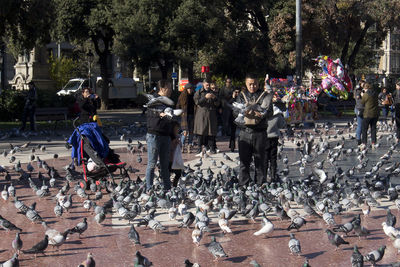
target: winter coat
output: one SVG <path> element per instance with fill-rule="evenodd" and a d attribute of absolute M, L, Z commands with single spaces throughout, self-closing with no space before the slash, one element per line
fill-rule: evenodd
<path fill-rule="evenodd" d="M 180 117 L 181 117 L 181 129 L 184 131 L 188 131 L 188 120 L 187 122 L 188 115 L 194 115 L 194 95 L 187 94 L 187 92 L 182 92 L 179 97 L 177 103 L 176 108 L 178 109 L 182 109 L 183 111 Z"/>
<path fill-rule="evenodd" d="M 162 118 L 160 116 L 160 112 L 164 111 L 168 106 L 162 103 L 158 103 L 158 104 L 153 106 L 147 110 L 147 133 L 162 136 L 167 136 L 171 135 L 172 129 L 172 127 L 171 120 L 166 116 Z M 155 98 L 161 95 L 155 94 Z"/>
<path fill-rule="evenodd" d="M 379 107 L 378 98 L 377 94 L 372 90 L 370 88 L 363 96 L 361 102 L 364 106 L 365 107 L 363 115 L 364 118 L 378 118 L 379 116 L 380 111 Z"/>
<path fill-rule="evenodd" d="M 280 135 L 280 129 L 282 129 L 286 127 L 286 122 L 283 116 L 283 114 L 281 110 L 277 107 L 274 104 L 273 109 L 273 115 L 268 120 L 267 137 L 270 138 L 278 138 Z"/>
<path fill-rule="evenodd" d="M 398 89 L 394 90 L 394 91 L 392 95 L 393 101 L 393 105 L 399 105 L 400 103 L 400 90 L 396 90 Z"/>
<path fill-rule="evenodd" d="M 219 107 L 220 103 L 218 96 L 213 99 L 206 99 L 205 95 L 208 93 L 216 94 L 211 90 L 206 90 L 203 88 L 195 93 L 194 97 L 194 101 L 197 106 L 195 115 L 194 128 L 194 134 L 208 136 L 216 136 L 218 128 L 217 121 L 217 107 Z"/>
<path fill-rule="evenodd" d="M 355 114 L 358 116 L 363 116 L 364 109 L 364 105 L 362 104 L 361 89 L 356 89 L 354 92 L 354 97 L 356 102 L 355 109 L 357 113 Z"/>

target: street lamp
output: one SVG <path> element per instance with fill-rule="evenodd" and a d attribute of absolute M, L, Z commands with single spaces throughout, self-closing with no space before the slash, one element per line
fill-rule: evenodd
<path fill-rule="evenodd" d="M 88 62 L 88 66 L 89 66 L 88 70 L 89 86 L 91 89 L 91 65 L 94 59 L 94 55 L 91 51 L 90 48 L 87 54 L 86 54 Z"/>

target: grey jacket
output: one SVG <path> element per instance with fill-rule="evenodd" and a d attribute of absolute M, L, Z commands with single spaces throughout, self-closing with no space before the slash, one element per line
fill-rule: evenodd
<path fill-rule="evenodd" d="M 268 119 L 267 137 L 270 138 L 278 138 L 280 135 L 280 129 L 282 129 L 286 127 L 286 122 L 283 116 L 283 114 L 281 110 L 275 106 L 273 106 L 273 112 L 274 110 L 273 116 Z"/>

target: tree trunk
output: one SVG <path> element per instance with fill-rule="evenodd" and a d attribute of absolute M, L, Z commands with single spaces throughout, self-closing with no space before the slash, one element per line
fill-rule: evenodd
<path fill-rule="evenodd" d="M 345 42 L 343 47 L 342 50 L 340 60 L 341 58 L 342 63 L 346 62 L 347 58 L 348 51 L 351 37 L 351 29 L 349 26 L 348 31 L 346 37 L 344 41 Z"/>
<path fill-rule="evenodd" d="M 193 80 L 194 76 L 193 67 L 193 61 L 189 61 L 187 66 L 188 74 L 188 79 L 190 83 L 191 83 L 195 82 Z"/>
<path fill-rule="evenodd" d="M 162 76 L 162 79 L 167 80 L 168 76 L 167 78 L 168 73 L 168 69 L 165 63 L 164 65 L 160 63 L 158 63 Z"/>
<path fill-rule="evenodd" d="M 349 70 L 352 70 L 355 59 L 359 51 L 364 40 L 368 30 L 372 25 L 373 24 L 369 21 L 368 20 L 365 24 L 365 26 L 360 35 L 356 43 L 350 56 L 349 55 L 348 66 Z"/>
<path fill-rule="evenodd" d="M 107 53 L 101 53 L 99 56 L 100 71 L 103 82 L 102 85 L 101 102 L 101 110 L 107 110 L 109 106 L 109 89 L 108 82 L 109 84 L 108 77 L 107 58 Z"/>

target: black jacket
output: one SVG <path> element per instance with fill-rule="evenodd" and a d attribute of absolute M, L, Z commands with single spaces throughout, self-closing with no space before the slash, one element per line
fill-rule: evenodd
<path fill-rule="evenodd" d="M 87 122 L 91 121 L 90 119 L 96 114 L 97 110 L 97 100 L 95 99 L 89 98 L 91 97 L 85 98 L 81 96 L 80 96 L 77 98 L 77 102 L 79 106 L 80 110 L 80 119 L 85 122 Z"/>
<path fill-rule="evenodd" d="M 160 117 L 160 113 L 165 110 L 168 106 L 165 105 L 161 103 L 159 105 L 153 106 L 147 110 L 147 132 L 150 134 L 160 135 L 163 136 L 167 136 L 171 135 L 172 131 L 172 125 L 171 120 L 166 117 L 162 118 Z M 155 96 L 156 98 L 160 95 L 156 94 Z"/>
<path fill-rule="evenodd" d="M 256 103 L 260 104 L 264 104 L 262 105 L 266 107 L 267 112 L 258 124 L 254 126 L 250 126 L 238 125 L 243 129 L 244 129 L 248 128 L 257 131 L 267 130 L 268 126 L 267 120 L 273 115 L 272 102 L 273 94 L 271 93 L 264 93 L 264 96 Z M 262 89 L 258 89 L 255 93 L 251 93 L 247 90 L 244 91 L 244 93 L 248 101 L 248 102 L 253 103 L 257 100 L 264 91 Z M 246 103 L 242 93 L 239 93 L 235 100 L 236 102 L 244 104 Z M 237 117 L 238 113 L 234 112 L 234 116 Z"/>

